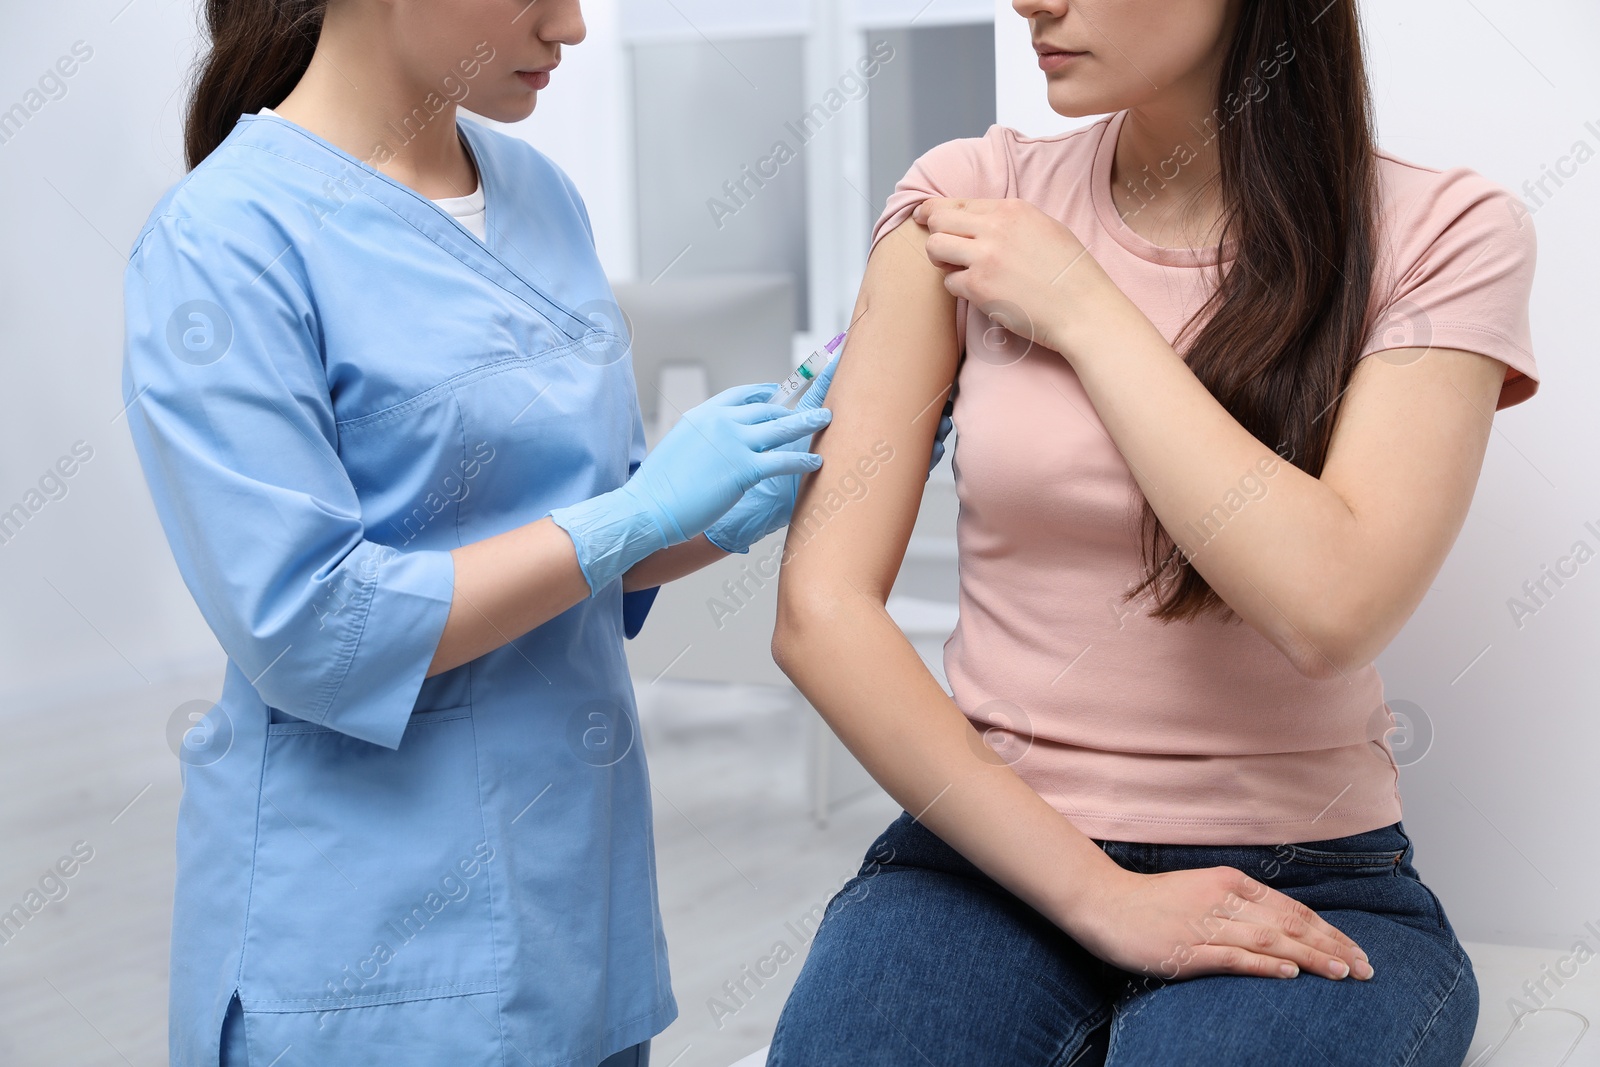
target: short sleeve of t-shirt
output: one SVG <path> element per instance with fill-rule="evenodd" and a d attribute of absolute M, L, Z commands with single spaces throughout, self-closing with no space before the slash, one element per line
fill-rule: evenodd
<path fill-rule="evenodd" d="M 1509 366 L 1496 410 L 1525 401 L 1537 391 L 1539 374 L 1532 351 L 1529 305 L 1536 255 L 1536 238 L 1530 215 L 1515 196 L 1473 171 L 1461 167 L 1441 173 L 1383 157 L 1391 188 L 1384 207 L 1390 284 L 1363 355 L 1398 348 L 1444 348 L 1475 352 L 1503 362 Z"/>
<path fill-rule="evenodd" d="M 1470 169 L 1432 170 L 1380 153 L 1381 206 L 1380 261 L 1374 298 L 1378 317 L 1361 356 L 1398 348 L 1448 348 L 1481 353 L 1509 366 L 1496 409 L 1505 408 L 1535 395 L 1540 376 L 1532 351 L 1529 306 L 1536 255 L 1536 239 L 1530 215 L 1514 195 Z M 900 226 L 923 200 L 940 197 L 999 198 L 1014 195 L 1018 184 L 1002 126 L 995 125 L 983 137 L 951 140 L 924 153 L 895 187 L 872 233 L 872 247 Z M 968 304 L 957 301 L 957 334 L 964 339 Z"/>
<path fill-rule="evenodd" d="M 931 198 L 999 199 L 1007 196 L 1010 188 L 1008 157 L 1002 140 L 1004 127 L 992 126 L 984 137 L 957 139 L 939 144 L 919 157 L 888 198 L 883 212 L 873 230 L 871 242 L 872 248 L 906 221 L 919 204 Z M 967 301 L 957 299 L 957 336 L 964 342 L 966 334 Z"/>

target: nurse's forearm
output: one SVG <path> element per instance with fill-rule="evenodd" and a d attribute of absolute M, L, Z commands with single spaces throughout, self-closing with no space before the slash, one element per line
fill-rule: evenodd
<path fill-rule="evenodd" d="M 461 665 L 505 645 L 588 598 L 591 593 L 569 534 L 548 517 L 452 550 L 455 574 L 454 594 L 447 621 L 428 673 L 429 677 Z"/>
<path fill-rule="evenodd" d="M 428 677 L 467 663 L 520 637 L 589 597 L 590 589 L 580 567 L 571 536 L 548 517 L 507 532 L 453 550 L 455 588 L 448 619 L 428 671 Z M 702 535 L 644 558 L 623 576 L 624 591 L 656 587 L 686 575 L 728 555 Z"/>
<path fill-rule="evenodd" d="M 655 587 L 674 581 L 726 557 L 729 553 L 716 546 L 702 533 L 688 541 L 670 547 L 643 559 L 623 576 L 623 588 L 627 592 Z"/>

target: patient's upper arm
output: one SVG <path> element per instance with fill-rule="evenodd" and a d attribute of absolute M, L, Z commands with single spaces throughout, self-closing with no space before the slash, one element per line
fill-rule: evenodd
<path fill-rule="evenodd" d="M 942 272 L 929 262 L 924 251 L 928 230 L 909 220 L 879 240 L 868 262 L 847 344 L 825 402 L 834 414 L 830 425 L 813 437 L 812 450 L 824 458 L 820 470 L 803 476 L 788 535 L 779 594 L 779 634 L 802 613 L 828 612 L 839 597 L 859 593 L 883 603 L 897 575 L 922 497 L 935 433 L 956 371 L 958 348 L 954 299 L 944 287 Z"/>

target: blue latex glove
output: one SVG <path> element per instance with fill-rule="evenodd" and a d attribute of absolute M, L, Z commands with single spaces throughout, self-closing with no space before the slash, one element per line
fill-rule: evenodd
<path fill-rule="evenodd" d="M 750 545 L 788 524 L 797 496 L 799 478 L 797 474 L 768 479 L 752 487 L 719 519 L 705 531 L 707 539 L 726 552 L 748 552 Z M 822 406 L 836 369 L 842 357 L 842 351 L 829 362 L 794 408 L 795 412 L 825 410 Z M 810 453 L 811 434 L 779 447 L 778 451 Z"/>
<path fill-rule="evenodd" d="M 806 438 L 831 421 L 831 412 L 815 405 L 795 412 L 764 401 L 778 386 L 772 382 L 732 387 L 686 412 L 620 488 L 551 512 L 551 519 L 570 534 L 593 596 L 645 557 L 698 535 L 762 481 L 817 470 L 822 457 L 779 447 Z"/>
<path fill-rule="evenodd" d="M 797 498 L 799 474 L 766 479 L 749 490 L 723 517 L 705 531 L 707 539 L 727 553 L 747 553 L 754 543 L 789 524 Z M 843 350 L 828 364 L 796 406 L 795 411 L 822 408 L 836 368 L 843 357 Z M 950 416 L 951 404 L 947 403 L 936 434 L 928 474 L 938 465 L 945 452 L 944 442 L 953 426 Z M 808 437 L 780 447 L 786 451 L 809 451 L 812 439 Z"/>

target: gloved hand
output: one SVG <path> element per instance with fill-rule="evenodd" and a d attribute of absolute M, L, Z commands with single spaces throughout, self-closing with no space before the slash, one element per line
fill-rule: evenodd
<path fill-rule="evenodd" d="M 551 511 L 551 519 L 571 535 L 582 571 L 593 596 L 647 556 L 700 534 L 761 481 L 816 470 L 822 465 L 821 456 L 778 447 L 809 437 L 832 419 L 830 410 L 816 406 L 794 411 L 764 401 L 778 386 L 772 382 L 731 387 L 684 413 L 623 486 L 576 504 Z"/>
<path fill-rule="evenodd" d="M 797 498 L 799 474 L 767 479 L 754 486 L 720 519 L 705 531 L 707 539 L 725 552 L 746 554 L 754 543 L 789 524 Z M 843 356 L 842 350 L 826 367 L 795 407 L 796 411 L 818 408 L 823 404 L 835 370 Z M 934 440 L 928 477 L 941 460 L 945 451 L 944 442 L 953 425 L 950 415 L 951 404 L 947 402 Z M 808 437 L 783 446 L 781 450 L 809 451 L 812 439 Z"/>
<path fill-rule="evenodd" d="M 707 539 L 725 552 L 748 552 L 751 545 L 788 524 L 797 497 L 799 474 L 769 478 L 752 487 L 719 519 L 705 531 Z M 836 368 L 842 358 L 842 351 L 830 360 L 805 394 L 795 405 L 796 412 L 828 409 L 822 407 Z M 810 453 L 812 434 L 779 447 L 777 451 Z"/>

